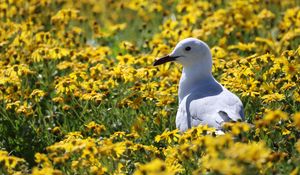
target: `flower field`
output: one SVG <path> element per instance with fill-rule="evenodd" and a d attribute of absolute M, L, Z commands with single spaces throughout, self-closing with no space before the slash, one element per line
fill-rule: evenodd
<path fill-rule="evenodd" d="M 0 0 L 0 174 L 31 174 L 38 175 L 51 174 L 55 175 L 66 174 L 133 174 L 137 175 L 164 174 L 287 174 L 293 175 L 300 174 L 300 0 L 202 0 L 198 1 L 160 0 L 147 1 L 137 0 L 54 0 Z M 203 40 L 210 46 L 213 57 L 213 75 L 220 83 L 240 97 L 244 105 L 246 122 L 226 123 L 224 127 L 226 131 L 225 135 L 216 136 L 214 128 L 200 126 L 181 133 L 175 128 L 175 119 L 178 103 L 177 89 L 182 67 L 178 64 L 170 63 L 156 67 L 152 66 L 155 58 L 168 54 L 179 41 L 188 37 L 193 37 Z"/>

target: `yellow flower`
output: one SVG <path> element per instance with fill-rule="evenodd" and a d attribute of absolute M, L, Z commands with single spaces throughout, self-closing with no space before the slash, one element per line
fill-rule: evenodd
<path fill-rule="evenodd" d="M 220 60 L 218 59 L 224 59 L 228 54 L 223 48 L 215 46 L 216 47 L 211 48 L 212 55 L 215 60 L 218 61 Z M 217 62 L 216 64 L 218 64 Z"/>
<path fill-rule="evenodd" d="M 244 174 L 242 173 L 244 169 L 243 167 L 238 165 L 236 161 L 234 159 L 224 158 L 226 159 L 221 159 L 213 157 L 211 157 L 208 155 L 202 157 L 200 163 L 201 163 L 201 167 L 197 170 L 192 173 L 195 174 L 206 174 L 211 171 L 214 172 L 229 175 L 235 175 Z"/>
<path fill-rule="evenodd" d="M 61 133 L 61 131 L 60 127 L 57 126 L 53 128 L 52 127 L 51 132 L 56 135 L 62 134 Z"/>
<path fill-rule="evenodd" d="M 247 132 L 251 129 L 250 128 L 249 124 L 240 122 L 236 122 L 238 123 L 226 123 L 224 124 L 224 128 L 226 128 L 227 130 L 227 128 L 231 131 L 233 135 L 238 135 L 243 132 Z"/>
<path fill-rule="evenodd" d="M 285 99 L 285 95 L 277 93 L 273 93 L 273 94 L 264 95 L 262 98 L 264 103 L 268 103 L 272 102 L 281 101 Z"/>
<path fill-rule="evenodd" d="M 54 24 L 66 24 L 70 22 L 71 21 L 69 20 L 78 19 L 79 15 L 79 11 L 78 10 L 68 9 L 63 9 L 61 10 L 55 15 L 51 18 L 51 22 Z"/>
<path fill-rule="evenodd" d="M 292 132 L 291 131 L 285 128 L 282 130 L 282 135 L 288 135 Z"/>
<path fill-rule="evenodd" d="M 293 94 L 293 99 L 298 102 L 300 102 L 300 92 L 299 94 L 296 90 Z"/>
<path fill-rule="evenodd" d="M 254 43 L 239 43 L 236 45 L 232 45 L 228 47 L 229 50 L 233 50 L 235 49 L 243 51 L 251 51 L 255 49 L 256 48 L 256 44 Z"/>
<path fill-rule="evenodd" d="M 96 122 L 92 121 L 91 122 L 85 125 L 86 129 L 86 130 L 91 131 L 97 134 L 99 134 L 107 129 L 105 127 L 104 125 L 97 124 Z"/>
<path fill-rule="evenodd" d="M 277 111 L 272 111 L 268 112 L 264 118 L 264 120 L 269 121 L 285 120 L 288 119 L 288 118 L 287 114 L 279 110 L 275 110 Z"/>
<path fill-rule="evenodd" d="M 68 50 L 64 48 L 60 48 L 56 47 L 58 48 L 53 48 L 48 51 L 48 53 L 47 57 L 50 59 L 56 60 L 57 59 L 63 59 L 61 58 L 69 56 L 69 50 Z"/>
<path fill-rule="evenodd" d="M 132 126 L 131 129 L 133 134 L 134 133 L 140 134 L 144 131 L 148 129 L 144 126 L 144 124 L 146 121 L 147 117 L 146 117 L 142 115 L 140 116 L 138 116 L 136 120 Z"/>
<path fill-rule="evenodd" d="M 152 175 L 167 175 L 165 174 L 172 175 L 176 173 L 170 169 L 166 164 L 165 162 L 159 159 L 155 159 L 150 162 L 144 165 L 140 165 L 134 173 L 134 175 L 145 175 L 143 174 Z"/>
<path fill-rule="evenodd" d="M 33 52 L 31 56 L 34 62 L 39 62 L 44 60 L 48 54 L 49 50 L 46 48 L 39 48 Z"/>
<path fill-rule="evenodd" d="M 65 137 L 68 139 L 73 138 L 82 138 L 83 136 L 82 137 L 81 132 L 77 131 L 73 132 L 69 132 Z"/>
<path fill-rule="evenodd" d="M 10 156 L 7 151 L 0 150 L 0 163 L 2 167 L 5 170 L 10 174 L 14 174 L 12 173 L 17 171 L 15 171 L 18 167 L 18 166 L 26 162 L 25 161 L 25 160 L 14 156 Z"/>
<path fill-rule="evenodd" d="M 120 142 L 115 144 L 114 145 L 114 149 L 113 149 L 117 157 L 120 157 L 126 150 L 126 146 L 124 142 Z"/>
<path fill-rule="evenodd" d="M 128 41 L 124 41 L 119 44 L 121 46 L 119 47 L 125 50 L 132 51 L 136 51 L 137 49 L 135 46 L 135 45 Z"/>
<path fill-rule="evenodd" d="M 289 175 L 298 175 L 299 169 L 299 167 L 295 168 L 292 172 L 291 171 Z"/>
<path fill-rule="evenodd" d="M 264 9 L 258 14 L 258 18 L 265 19 L 271 19 L 275 18 L 275 15 L 270 11 L 266 9 Z"/>
<path fill-rule="evenodd" d="M 173 141 L 177 142 L 179 137 L 180 137 L 178 129 L 171 131 L 165 130 L 161 135 L 157 135 L 155 138 L 155 142 L 160 142 L 162 140 L 166 140 L 169 144 Z"/>
<path fill-rule="evenodd" d="M 47 156 L 47 155 L 39 153 L 36 153 L 35 156 L 35 162 L 42 165 L 44 167 L 51 167 L 52 165 L 48 157 Z"/>
<path fill-rule="evenodd" d="M 225 151 L 226 156 L 227 156 L 233 159 L 236 159 L 243 162 L 250 163 L 255 165 L 259 168 L 263 168 L 261 167 L 266 163 L 268 158 L 270 155 L 271 151 L 266 147 L 264 143 L 260 142 L 256 143 L 254 142 L 252 143 L 245 144 L 243 143 L 236 143 L 229 147 L 228 150 Z"/>
<path fill-rule="evenodd" d="M 61 171 L 54 169 L 51 167 L 44 167 L 40 169 L 36 167 L 34 169 L 33 167 L 32 175 L 63 175 L 63 173 Z"/>
<path fill-rule="evenodd" d="M 68 94 L 74 92 L 77 88 L 75 80 L 74 80 L 70 78 L 61 78 L 60 80 L 56 80 L 58 81 L 56 86 L 55 87 L 57 91 L 58 94 L 65 94 L 63 93 Z"/>
<path fill-rule="evenodd" d="M 297 126 L 300 130 L 300 112 L 298 112 L 294 114 L 293 117 L 294 122 L 295 126 Z"/>
<path fill-rule="evenodd" d="M 32 108 L 32 105 L 28 104 L 30 103 L 24 102 L 24 104 L 20 105 L 18 109 L 16 109 L 16 112 L 19 114 L 24 114 L 26 116 L 31 116 L 34 112 Z"/>
<path fill-rule="evenodd" d="M 196 16 L 194 12 L 186 15 L 183 15 L 182 18 L 183 25 L 186 25 L 195 24 L 197 19 L 197 14 Z"/>
<path fill-rule="evenodd" d="M 274 110 L 276 111 L 268 111 L 264 118 L 260 120 L 259 120 L 255 123 L 257 127 L 266 126 L 267 126 L 274 122 L 275 123 L 281 120 L 286 120 L 288 119 L 288 115 L 285 113 L 279 110 Z"/>
<path fill-rule="evenodd" d="M 99 167 L 94 165 L 90 167 L 90 173 L 98 175 L 102 175 L 107 173 L 107 168 L 101 167 Z"/>
<path fill-rule="evenodd" d="M 125 55 L 119 56 L 116 57 L 116 58 L 119 62 L 119 64 L 128 64 L 129 65 L 134 63 L 135 59 L 132 55 L 128 54 Z"/>
<path fill-rule="evenodd" d="M 34 89 L 30 95 L 30 98 L 32 98 L 36 101 L 39 102 L 37 101 L 41 101 L 41 99 L 47 94 L 45 92 L 39 89 Z"/>
<path fill-rule="evenodd" d="M 295 145 L 296 148 L 299 153 L 300 153 L 300 138 Z"/>

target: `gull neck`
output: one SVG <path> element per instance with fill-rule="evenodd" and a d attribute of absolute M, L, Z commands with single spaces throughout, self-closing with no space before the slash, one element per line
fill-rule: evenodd
<path fill-rule="evenodd" d="M 211 71 L 211 67 L 209 65 L 205 67 L 204 68 L 203 63 L 201 66 L 197 66 L 197 65 L 189 67 L 185 67 L 183 68 L 179 86 L 178 96 L 179 98 L 179 104 L 185 96 L 189 94 L 190 94 L 194 87 L 195 88 L 205 88 L 205 90 L 207 86 L 210 86 L 216 83 Z"/>

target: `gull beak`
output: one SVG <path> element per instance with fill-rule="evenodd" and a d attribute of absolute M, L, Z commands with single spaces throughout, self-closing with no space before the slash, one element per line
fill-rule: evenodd
<path fill-rule="evenodd" d="M 166 63 L 167 62 L 174 61 L 180 56 L 172 56 L 169 55 L 165 56 L 156 60 L 155 61 L 153 65 L 154 66 L 160 65 Z"/>

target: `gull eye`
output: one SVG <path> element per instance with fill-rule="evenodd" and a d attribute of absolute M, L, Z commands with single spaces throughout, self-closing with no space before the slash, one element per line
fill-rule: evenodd
<path fill-rule="evenodd" d="M 191 49 L 190 45 L 189 47 L 188 45 L 185 49 L 186 51 L 190 51 Z"/>

